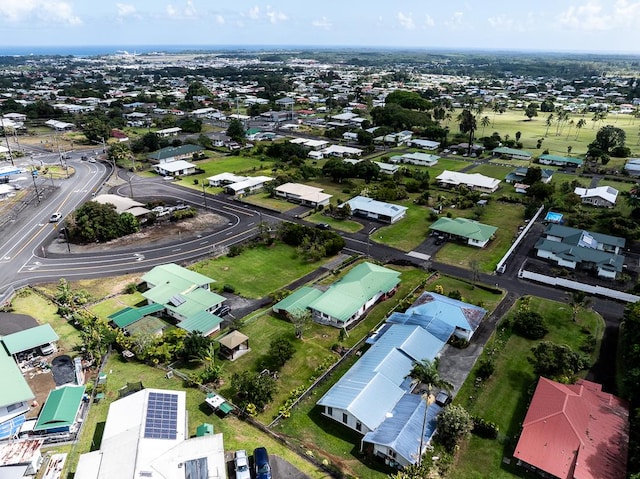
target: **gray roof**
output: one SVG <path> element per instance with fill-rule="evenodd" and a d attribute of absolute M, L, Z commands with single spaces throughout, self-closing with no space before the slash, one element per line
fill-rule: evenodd
<path fill-rule="evenodd" d="M 536 250 L 548 251 L 553 253 L 554 255 L 567 261 L 578 263 L 586 262 L 595 264 L 605 270 L 621 272 L 623 268 L 624 260 L 624 256 L 597 249 L 550 240 L 541 237 L 535 245 Z"/>
<path fill-rule="evenodd" d="M 624 248 L 626 241 L 624 238 L 593 232 L 587 232 L 583 230 L 556 224 L 549 224 L 544 233 L 547 236 L 551 235 L 562 238 L 563 243 L 573 244 L 577 245 L 584 236 L 584 233 L 588 233 L 592 237 L 600 244 L 615 247 Z"/>
<path fill-rule="evenodd" d="M 379 201 L 363 196 L 357 196 L 344 203 L 349 205 L 352 211 L 360 210 L 378 214 L 378 215 L 387 216 L 392 218 L 404 213 L 407 209 L 407 207 Z"/>

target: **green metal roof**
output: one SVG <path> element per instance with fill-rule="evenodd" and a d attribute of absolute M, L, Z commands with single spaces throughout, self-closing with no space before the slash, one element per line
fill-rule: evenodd
<path fill-rule="evenodd" d="M 539 159 L 552 161 L 557 162 L 574 164 L 579 165 L 583 165 L 583 160 L 577 158 L 567 157 L 556 155 L 546 154 L 542 154 L 544 155 L 540 155 Z"/>
<path fill-rule="evenodd" d="M 282 310 L 288 313 L 298 310 L 305 310 L 309 305 L 323 294 L 323 291 L 310 287 L 305 286 L 295 291 L 272 307 L 273 311 L 278 311 Z"/>
<path fill-rule="evenodd" d="M 472 239 L 476 241 L 488 241 L 493 235 L 497 231 L 497 227 L 484 224 L 464 218 L 453 218 L 441 217 L 429 227 L 430 229 L 453 235 Z"/>
<path fill-rule="evenodd" d="M 3 337 L 2 339 L 8 352 L 13 354 L 32 349 L 45 344 L 57 341 L 59 338 L 49 323 L 42 325 L 38 326 L 14 333 Z"/>
<path fill-rule="evenodd" d="M 124 328 L 141 319 L 146 316 L 163 310 L 165 308 L 160 304 L 155 303 L 137 307 L 127 307 L 109 316 L 108 319 L 112 320 L 117 327 Z"/>
<path fill-rule="evenodd" d="M 178 327 L 189 332 L 200 331 L 204 336 L 210 333 L 219 326 L 223 319 L 213 314 L 206 311 L 201 311 L 178 323 Z"/>
<path fill-rule="evenodd" d="M 196 428 L 196 437 L 200 437 L 214 434 L 214 426 L 211 424 L 207 423 L 203 423 Z"/>
<path fill-rule="evenodd" d="M 3 347 L 0 347 L 0 375 L 2 378 L 2 386 L 0 389 L 0 407 L 4 407 L 21 402 L 27 402 L 33 400 L 35 397 L 22 373 L 12 357 Z"/>
<path fill-rule="evenodd" d="M 186 289 L 194 284 L 201 286 L 215 282 L 216 281 L 204 275 L 172 263 L 156 266 L 141 277 L 143 281 L 156 285 L 167 283 L 173 284 L 179 289 Z"/>
<path fill-rule="evenodd" d="M 523 150 L 505 147 L 498 147 L 494 149 L 493 148 L 492 153 L 494 153 L 507 155 L 514 156 L 518 156 L 531 157 L 532 155 L 530 152 Z"/>
<path fill-rule="evenodd" d="M 85 385 L 80 386 L 66 386 L 51 391 L 39 416 L 33 431 L 38 431 L 71 426 L 75 421 L 82 399 L 85 389 Z"/>
<path fill-rule="evenodd" d="M 349 271 L 342 279 L 330 286 L 327 291 L 309 305 L 310 308 L 326 314 L 341 321 L 346 321 L 350 318 L 368 301 L 380 292 L 387 293 L 400 283 L 400 272 L 366 262 L 358 265 Z"/>
<path fill-rule="evenodd" d="M 199 146 L 191 144 L 187 144 L 176 147 L 167 147 L 156 151 L 149 154 L 149 159 L 160 160 L 170 158 L 177 156 L 187 155 L 202 151 L 204 149 Z"/>

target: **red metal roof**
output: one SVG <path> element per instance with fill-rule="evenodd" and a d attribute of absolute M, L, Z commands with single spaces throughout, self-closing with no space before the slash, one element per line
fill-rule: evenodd
<path fill-rule="evenodd" d="M 602 392 L 601 385 L 581 379 L 574 385 L 561 384 L 542 377 L 539 381 L 523 424 L 523 429 L 514 454 L 517 459 L 562 479 L 624 479 L 626 472 L 629 424 L 628 418 L 629 408 L 626 402 L 608 393 Z"/>

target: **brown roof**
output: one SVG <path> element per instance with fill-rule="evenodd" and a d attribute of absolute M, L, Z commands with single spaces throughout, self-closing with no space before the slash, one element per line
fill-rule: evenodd
<path fill-rule="evenodd" d="M 220 344 L 230 349 L 234 349 L 249 339 L 247 336 L 236 330 L 223 337 L 218 340 Z"/>
<path fill-rule="evenodd" d="M 622 479 L 626 476 L 629 424 L 628 416 L 629 406 L 625 401 L 601 390 L 601 385 L 581 379 L 574 385 L 561 384 L 542 377 L 539 381 L 523 424 L 523 430 L 515 450 L 514 457 L 558 478 L 595 479 L 601 478 Z"/>

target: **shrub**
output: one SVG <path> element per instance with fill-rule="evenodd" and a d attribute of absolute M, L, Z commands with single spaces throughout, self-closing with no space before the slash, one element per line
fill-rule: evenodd
<path fill-rule="evenodd" d="M 499 431 L 499 427 L 497 424 L 476 416 L 471 419 L 473 419 L 473 428 L 471 432 L 479 437 L 489 439 L 496 439 L 498 435 Z"/>
<path fill-rule="evenodd" d="M 126 285 L 124 290 L 125 294 L 133 294 L 137 292 L 138 290 L 138 284 L 134 282 L 131 282 Z"/>
<path fill-rule="evenodd" d="M 228 284 L 225 284 L 223 287 L 223 292 L 228 293 L 235 293 L 235 289 L 232 285 Z"/>
<path fill-rule="evenodd" d="M 533 339 L 542 339 L 549 331 L 544 322 L 544 320 L 541 315 L 534 311 L 520 310 L 515 315 L 513 323 L 513 329 L 515 333 L 526 338 Z"/>
<path fill-rule="evenodd" d="M 240 245 L 233 245 L 229 247 L 229 250 L 227 256 L 229 257 L 233 257 L 237 256 L 241 254 L 244 248 Z"/>
<path fill-rule="evenodd" d="M 475 375 L 482 380 L 488 379 L 494 373 L 495 369 L 495 361 L 491 358 L 485 358 L 480 361 L 478 369 Z"/>

